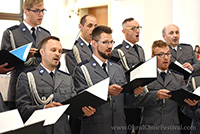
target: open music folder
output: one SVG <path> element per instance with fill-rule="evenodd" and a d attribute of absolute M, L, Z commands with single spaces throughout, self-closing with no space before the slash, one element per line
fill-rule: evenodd
<path fill-rule="evenodd" d="M 87 106 L 93 106 L 91 107 L 95 108 L 107 102 L 108 93 L 109 83 L 109 78 L 107 78 L 103 80 L 88 88 L 79 93 L 79 94 L 64 102 L 61 103 L 64 104 L 70 104 L 66 111 L 66 113 L 74 117 L 75 117 L 83 115 L 82 108 L 82 107 Z"/>
<path fill-rule="evenodd" d="M 194 92 L 190 92 L 190 91 L 184 89 L 180 89 L 173 91 L 172 91 L 167 94 L 173 95 L 171 96 L 173 97 L 169 98 L 181 104 L 182 103 L 184 102 L 184 99 L 199 100 L 200 100 L 200 88 L 197 88 Z"/>
<path fill-rule="evenodd" d="M 157 58 L 156 56 L 152 58 L 143 63 L 139 63 L 141 64 L 137 67 L 130 70 L 130 72 L 128 69 L 128 73 L 130 73 L 130 82 L 129 82 L 121 87 L 123 87 L 122 93 L 133 93 L 134 89 L 140 86 L 142 86 L 142 87 L 152 82 L 157 79 Z"/>
<path fill-rule="evenodd" d="M 35 122 L 37 122 L 37 120 L 43 120 L 45 121 L 43 125 L 44 126 L 55 124 L 57 121 L 62 115 L 65 111 L 69 105 L 61 105 L 63 106 L 58 106 L 45 109 L 41 109 L 34 111 L 34 112 L 25 123 L 25 125 L 27 125 L 31 124 Z"/>
<path fill-rule="evenodd" d="M 184 79 L 188 79 L 192 73 L 193 72 L 186 68 L 183 68 L 181 63 L 177 61 L 173 62 L 171 62 L 169 66 L 169 69 L 172 69 L 178 72 L 179 72 L 184 75 Z"/>
<path fill-rule="evenodd" d="M 43 126 L 44 120 L 39 119 L 34 122 L 30 123 L 32 124 L 24 125 L 24 124 L 19 113 L 17 109 L 8 111 L 4 112 L 1 112 L 0 115 L 0 127 L 1 125 L 0 129 L 0 133 L 3 134 L 28 134 L 26 133 L 31 134 L 40 134 L 42 130 Z"/>
<path fill-rule="evenodd" d="M 26 61 L 28 55 L 32 45 L 32 41 L 31 43 L 26 44 L 11 51 L 4 50 L 0 50 L 0 65 L 1 65 L 7 62 L 8 64 L 9 65 L 5 67 L 8 68 L 22 64 Z"/>

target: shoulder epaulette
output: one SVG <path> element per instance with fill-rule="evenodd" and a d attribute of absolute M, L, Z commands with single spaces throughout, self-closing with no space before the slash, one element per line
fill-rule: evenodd
<path fill-rule="evenodd" d="M 36 68 L 32 66 L 29 67 L 22 71 L 25 73 L 31 72 L 35 70 L 36 70 Z"/>
<path fill-rule="evenodd" d="M 178 45 L 182 45 L 191 46 L 190 44 L 185 44 L 182 43 Z"/>
<path fill-rule="evenodd" d="M 60 72 L 69 76 L 70 76 L 70 74 L 61 70 L 57 70 Z"/>
<path fill-rule="evenodd" d="M 119 49 L 124 45 L 121 44 L 117 46 L 113 49 Z"/>
<path fill-rule="evenodd" d="M 14 26 L 7 28 L 11 31 L 19 27 L 18 25 L 14 25 Z"/>
<path fill-rule="evenodd" d="M 50 34 L 50 32 L 42 27 L 40 25 L 39 28 L 45 31 Z"/>
<path fill-rule="evenodd" d="M 136 46 L 142 48 L 140 45 L 136 44 L 135 43 Z"/>
<path fill-rule="evenodd" d="M 77 65 L 77 66 L 81 66 L 89 62 L 88 60 L 85 60 L 83 61 L 78 64 Z"/>

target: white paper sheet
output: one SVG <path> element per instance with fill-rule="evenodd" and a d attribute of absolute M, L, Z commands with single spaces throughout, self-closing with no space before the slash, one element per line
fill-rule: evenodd
<path fill-rule="evenodd" d="M 20 115 L 17 109 L 8 111 L 4 112 L 1 112 L 0 115 L 0 133 L 6 132 L 12 130 L 13 130 L 24 127 L 24 125 Z"/>
<path fill-rule="evenodd" d="M 109 82 L 110 78 L 107 78 L 99 82 L 85 90 L 86 91 L 87 91 L 95 95 L 95 96 L 99 96 L 97 97 L 104 99 L 106 102 L 108 94 Z"/>
<path fill-rule="evenodd" d="M 152 58 L 141 65 L 132 71 L 130 73 L 130 81 L 131 81 L 137 78 L 156 78 L 157 76 L 157 56 L 156 56 Z"/>
<path fill-rule="evenodd" d="M 69 105 L 61 105 L 63 106 L 59 106 L 45 109 L 36 110 L 26 122 L 25 125 L 29 125 L 33 123 L 34 122 L 38 122 L 44 120 L 45 120 L 43 127 L 44 126 L 51 125 L 56 123 L 56 122 L 61 116 L 65 111 Z"/>

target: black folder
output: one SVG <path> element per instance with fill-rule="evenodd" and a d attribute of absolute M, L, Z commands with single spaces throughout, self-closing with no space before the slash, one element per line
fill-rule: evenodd
<path fill-rule="evenodd" d="M 137 64 L 132 68 L 124 73 L 126 74 L 130 74 L 130 76 L 133 76 L 130 81 L 131 82 L 129 82 L 122 86 L 123 88 L 122 93 L 133 93 L 133 90 L 138 87 L 140 86 L 142 87 L 152 82 L 157 79 L 157 61 L 156 57 L 152 57 L 154 58 L 151 58 L 145 62 L 141 62 Z M 150 69 L 152 70 L 149 70 Z"/>
<path fill-rule="evenodd" d="M 200 96 L 197 95 L 192 93 L 193 92 L 190 92 L 184 89 L 177 89 L 179 90 L 172 91 L 167 94 L 169 94 L 173 96 L 169 99 L 171 99 L 179 103 L 183 103 L 184 101 L 184 99 L 199 100 L 200 100 Z"/>
<path fill-rule="evenodd" d="M 82 107 L 87 106 L 93 106 L 91 107 L 96 108 L 101 105 L 105 103 L 106 101 L 94 95 L 87 91 L 84 91 L 77 95 L 64 102 L 61 103 L 64 104 L 70 104 L 66 111 L 64 112 L 74 117 L 75 117 L 83 115 L 82 108 Z"/>
<path fill-rule="evenodd" d="M 191 73 L 190 73 L 181 67 L 177 65 L 173 62 L 171 62 L 169 66 L 169 69 L 172 69 L 178 72 L 179 72 L 184 75 L 184 79 L 186 80 L 190 77 Z"/>
<path fill-rule="evenodd" d="M 8 64 L 9 65 L 5 67 L 8 68 L 19 65 L 25 63 L 23 61 L 14 55 L 10 53 L 10 52 L 5 50 L 1 50 L 0 53 L 0 65 L 1 65 L 7 62 Z"/>
<path fill-rule="evenodd" d="M 95 84 L 87 89 L 84 90 L 80 92 L 80 93 L 66 101 L 62 102 L 62 104 L 70 104 L 66 111 L 64 112 L 74 117 L 80 116 L 83 115 L 82 108 L 82 107 L 87 106 L 93 106 L 91 107 L 96 108 L 101 105 L 107 102 L 108 90 L 109 86 L 109 82 L 110 78 L 109 77 Z"/>
<path fill-rule="evenodd" d="M 8 132 L 2 133 L 3 134 L 41 134 L 43 127 L 43 125 L 44 121 L 42 121 L 31 125 L 25 126 L 21 128 L 14 130 L 12 130 Z"/>
<path fill-rule="evenodd" d="M 152 82 L 158 78 L 138 78 L 136 79 L 135 79 L 130 82 L 129 82 L 121 87 L 123 87 L 122 93 L 133 93 L 134 89 L 140 86 L 142 87 Z"/>

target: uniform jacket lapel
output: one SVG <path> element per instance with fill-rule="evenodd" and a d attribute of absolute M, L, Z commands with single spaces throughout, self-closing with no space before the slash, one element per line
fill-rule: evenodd
<path fill-rule="evenodd" d="M 91 63 L 93 67 L 95 73 L 96 73 L 102 77 L 105 78 L 109 77 L 107 75 L 101 66 L 101 65 L 98 64 L 94 59 L 95 58 L 91 58 Z"/>
<path fill-rule="evenodd" d="M 24 23 L 21 23 L 19 26 L 22 31 L 24 34 L 25 35 L 23 35 L 25 39 L 26 39 L 30 42 L 34 41 L 33 40 L 33 38 L 30 32 L 27 27 L 26 27 Z"/>
<path fill-rule="evenodd" d="M 55 83 L 54 90 L 56 90 L 62 82 L 63 80 L 60 76 L 59 74 L 61 74 L 57 71 L 56 70 L 54 81 L 55 79 Z"/>
<path fill-rule="evenodd" d="M 183 53 L 181 48 L 178 44 L 177 48 L 178 46 L 177 51 L 177 61 L 181 56 L 182 58 L 182 55 Z"/>
<path fill-rule="evenodd" d="M 165 87 L 170 83 L 172 79 L 171 74 L 172 73 L 168 72 L 165 77 L 165 81 L 164 82 L 160 74 L 158 72 L 157 75 L 157 79 L 159 83 Z"/>
<path fill-rule="evenodd" d="M 41 76 L 41 80 L 44 81 L 53 87 L 54 86 L 54 82 L 49 73 L 40 65 L 38 65 L 38 69 L 39 73 Z"/>
<path fill-rule="evenodd" d="M 78 41 L 80 46 L 81 46 L 83 52 L 90 56 L 91 54 L 92 56 L 92 53 L 89 47 L 85 44 L 83 40 L 79 37 Z M 81 44 L 82 43 L 84 44 Z"/>
<path fill-rule="evenodd" d="M 108 61 L 108 70 L 109 76 L 110 78 L 114 78 L 114 76 L 116 72 L 117 71 L 113 68 L 112 63 Z M 112 81 L 111 79 L 110 81 Z"/>

